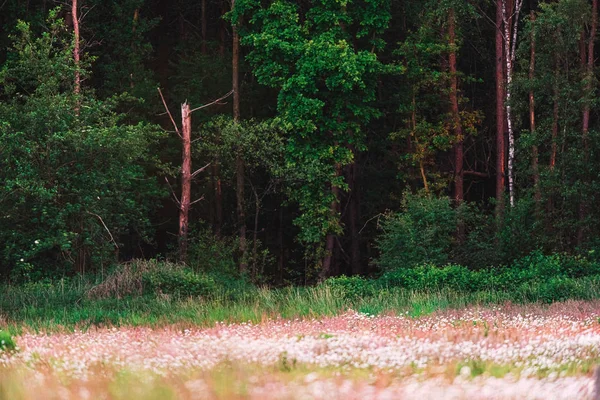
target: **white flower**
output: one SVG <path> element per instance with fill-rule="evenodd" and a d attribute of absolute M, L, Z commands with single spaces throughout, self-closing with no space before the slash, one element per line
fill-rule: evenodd
<path fill-rule="evenodd" d="M 21 257 L 20 262 L 24 262 L 24 259 L 22 258 Z"/>
<path fill-rule="evenodd" d="M 35 240 L 34 242 L 36 245 L 40 243 L 39 240 Z"/>

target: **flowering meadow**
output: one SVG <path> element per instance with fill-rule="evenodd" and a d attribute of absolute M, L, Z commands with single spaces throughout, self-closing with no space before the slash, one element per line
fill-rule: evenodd
<path fill-rule="evenodd" d="M 517 306 L 511 305 L 440 312 L 417 318 L 401 315 L 370 316 L 350 310 L 341 315 L 322 319 L 270 320 L 262 323 L 218 324 L 208 329 L 180 326 L 157 328 L 108 328 L 50 334 L 25 333 L 15 338 L 18 351 L 0 353 L 0 399 L 123 399 L 128 398 L 151 399 L 168 398 L 197 399 L 238 398 L 261 399 L 509 399 L 595 399 L 594 369 L 600 362 L 600 303 L 571 301 L 547 306 Z"/>

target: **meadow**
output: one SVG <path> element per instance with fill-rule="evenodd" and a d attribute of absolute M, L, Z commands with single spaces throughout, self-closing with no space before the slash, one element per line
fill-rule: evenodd
<path fill-rule="evenodd" d="M 594 371 L 600 363 L 600 303 L 594 280 L 575 280 L 568 285 L 588 298 L 559 301 L 549 300 L 547 288 L 528 281 L 529 293 L 506 290 L 457 291 L 450 287 L 418 290 L 391 286 L 389 276 L 385 288 L 381 279 L 335 278 L 313 287 L 258 288 L 244 282 L 191 272 L 175 265 L 150 262 L 127 266 L 102 279 L 78 279 L 5 286 L 0 304 L 0 341 L 0 399 L 274 399 L 417 399 L 517 398 L 550 399 L 597 398 Z M 189 295 L 191 291 L 201 292 L 210 287 L 210 295 Z M 159 279 L 156 274 L 158 269 L 171 272 Z M 176 275 L 178 285 L 168 285 Z"/>

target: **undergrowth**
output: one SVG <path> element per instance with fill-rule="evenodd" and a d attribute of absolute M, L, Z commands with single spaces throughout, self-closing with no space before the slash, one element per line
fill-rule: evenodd
<path fill-rule="evenodd" d="M 517 303 L 541 302 L 546 303 L 571 299 L 587 300 L 600 299 L 600 276 L 590 269 L 585 273 L 571 265 L 563 268 L 560 263 L 540 265 L 539 259 L 529 259 L 514 267 L 472 271 L 460 266 L 435 267 L 425 266 L 388 272 L 377 279 L 344 276 L 330 279 L 314 287 L 289 287 L 272 289 L 256 287 L 241 277 L 194 271 L 179 265 L 154 261 L 138 261 L 122 265 L 106 278 L 81 277 L 0 287 L 0 328 L 17 334 L 24 330 L 43 331 L 68 330 L 107 326 L 159 326 L 175 324 L 183 326 L 210 326 L 217 322 L 257 322 L 273 318 L 295 318 L 329 316 L 351 309 L 372 315 L 389 312 L 418 316 L 445 309 L 510 302 Z"/>

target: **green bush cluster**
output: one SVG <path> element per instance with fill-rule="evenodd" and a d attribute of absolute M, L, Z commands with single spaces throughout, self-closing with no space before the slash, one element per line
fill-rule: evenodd
<path fill-rule="evenodd" d="M 7 351 L 15 351 L 16 349 L 16 344 L 10 334 L 6 331 L 0 330 L 0 352 Z"/>
<path fill-rule="evenodd" d="M 425 264 L 410 268 L 397 269 L 386 272 L 376 280 L 370 280 L 358 277 L 349 277 L 343 276 L 329 279 L 322 284 L 333 289 L 335 293 L 346 298 L 358 298 L 372 295 L 379 291 L 397 288 L 419 291 L 429 291 L 452 290 L 464 293 L 472 293 L 488 291 L 511 293 L 526 301 L 540 301 L 549 302 L 570 299 L 587 299 L 594 295 L 589 289 L 600 283 L 600 263 L 588 259 L 584 257 L 564 254 L 556 254 L 548 256 L 536 252 L 518 260 L 510 266 L 493 267 L 477 270 L 473 270 L 461 265 L 451 264 L 441 267 L 431 264 Z"/>
<path fill-rule="evenodd" d="M 217 290 L 217 285 L 214 280 L 208 275 L 196 273 L 187 269 L 166 269 L 162 270 L 155 270 L 144 273 L 143 278 L 143 282 L 145 290 L 157 293 L 165 294 L 184 297 L 197 296 L 208 296 L 214 294 Z"/>

